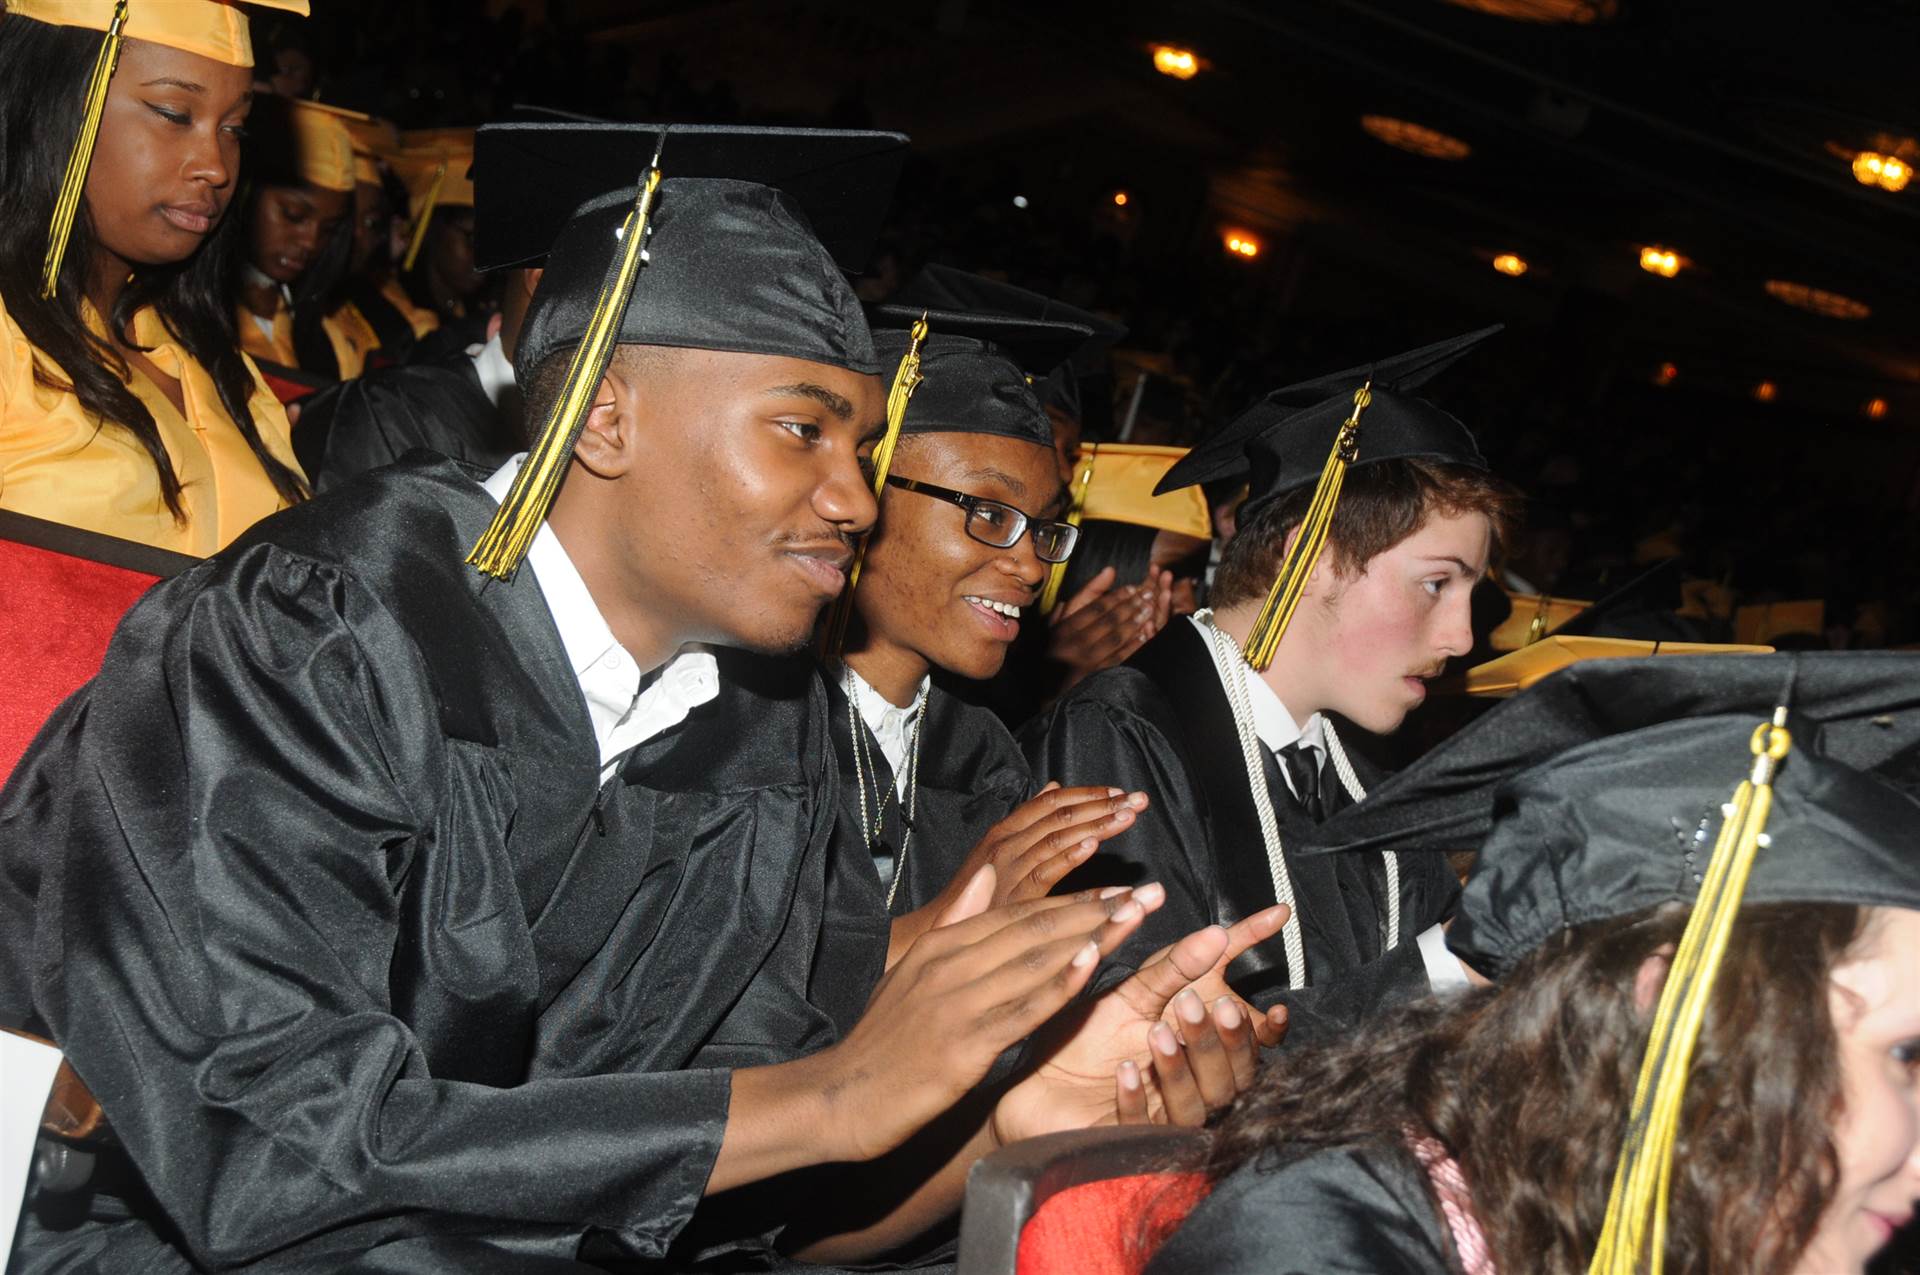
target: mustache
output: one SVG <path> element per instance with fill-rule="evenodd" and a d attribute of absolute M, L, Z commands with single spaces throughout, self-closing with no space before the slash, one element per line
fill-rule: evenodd
<path fill-rule="evenodd" d="M 782 551 L 823 557 L 839 562 L 843 567 L 851 563 L 857 538 L 832 528 L 824 528 L 812 533 L 789 532 L 780 534 L 774 541 L 776 547 Z"/>

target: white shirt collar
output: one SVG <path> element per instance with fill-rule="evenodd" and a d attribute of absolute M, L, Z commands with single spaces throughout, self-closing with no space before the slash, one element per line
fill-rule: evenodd
<path fill-rule="evenodd" d="M 1246 677 L 1249 705 L 1254 719 L 1255 733 L 1269 749 L 1277 753 L 1283 748 L 1299 740 L 1310 747 L 1324 750 L 1324 719 L 1317 711 L 1303 723 L 1297 723 L 1278 695 L 1263 677 L 1248 668 Z M 1190 615 L 1188 618 L 1204 641 L 1210 642 L 1207 627 Z M 1222 672 L 1215 663 L 1216 675 Z"/>
<path fill-rule="evenodd" d="M 644 673 L 612 633 L 584 581 L 556 535 L 542 523 L 525 558 L 550 611 L 589 712 L 601 756 L 603 784 L 616 771 L 618 759 L 639 744 L 679 725 L 693 709 L 714 699 L 718 693 L 717 663 L 711 652 L 693 645 L 678 652 L 643 691 Z M 484 489 L 498 503 L 504 498 L 527 455 L 520 453 L 510 458 L 483 483 Z"/>
<path fill-rule="evenodd" d="M 495 332 L 486 342 L 467 347 L 466 353 L 473 361 L 483 393 L 495 407 L 499 406 L 504 393 L 516 386 L 514 367 L 505 355 L 499 334 Z"/>
<path fill-rule="evenodd" d="M 895 706 L 866 682 L 849 664 L 845 668 L 853 700 L 864 723 L 872 733 L 895 778 L 895 786 L 902 796 L 909 778 L 904 766 L 909 740 L 909 730 L 924 708 L 930 684 L 930 675 L 923 677 L 912 702 L 905 707 Z"/>

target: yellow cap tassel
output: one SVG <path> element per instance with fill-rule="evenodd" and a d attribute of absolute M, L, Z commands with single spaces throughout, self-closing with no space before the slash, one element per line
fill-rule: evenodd
<path fill-rule="evenodd" d="M 81 123 L 57 197 L 43 269 L 40 298 L 50 301 L 56 295 L 58 278 L 82 196 L 101 121 L 109 85 L 116 66 L 127 9 L 127 0 L 118 0 L 89 78 Z"/>
<path fill-rule="evenodd" d="M 1095 443 L 1090 445 L 1075 480 L 1065 521 L 1076 527 L 1080 526 L 1084 515 L 1084 510 L 1099 445 Z M 1058 603 L 1067 563 L 1059 562 L 1051 565 L 1038 605 L 1042 614 L 1049 614 Z"/>
<path fill-rule="evenodd" d="M 618 231 L 622 250 L 596 301 L 583 338 L 575 350 L 566 377 L 536 441 L 495 516 L 465 560 L 483 573 L 502 580 L 512 578 L 551 508 L 615 346 L 619 328 L 645 255 L 646 228 L 661 177 L 657 151 L 654 163 L 640 184 L 635 205 Z"/>
<path fill-rule="evenodd" d="M 1357 459 L 1357 433 L 1362 412 L 1371 404 L 1371 380 L 1355 392 L 1353 410 L 1336 436 L 1305 517 L 1243 646 L 1243 654 L 1252 669 L 1263 672 L 1271 664 L 1305 587 L 1311 577 L 1328 536 L 1346 470 Z"/>
<path fill-rule="evenodd" d="M 1636 1275 L 1644 1253 L 1649 1275 L 1661 1275 L 1664 1257 L 1672 1157 L 1691 1060 L 1705 1016 L 1707 1005 L 1757 852 L 1767 844 L 1765 828 L 1771 810 L 1774 774 L 1792 746 L 1784 706 L 1754 730 L 1750 745 L 1754 758 L 1752 769 L 1723 810 L 1724 819 L 1694 909 L 1674 955 L 1657 1008 L 1638 1080 L 1626 1137 L 1589 1275 Z"/>
<path fill-rule="evenodd" d="M 437 166 L 433 177 L 423 197 L 421 209 L 416 219 L 410 235 L 408 247 L 402 262 L 403 272 L 412 270 L 425 238 L 426 232 L 447 172 L 447 161 L 443 158 Z"/>
<path fill-rule="evenodd" d="M 921 381 L 921 348 L 929 330 L 927 314 L 923 314 L 910 329 L 908 347 L 899 364 L 889 391 L 886 409 L 886 428 L 871 457 L 872 486 L 876 501 L 881 500 L 910 399 Z M 852 598 L 861 573 L 867 541 L 863 539 L 856 549 L 846 586 L 833 605 L 822 638 L 822 651 L 828 658 L 837 659 L 841 655 L 852 608 Z"/>

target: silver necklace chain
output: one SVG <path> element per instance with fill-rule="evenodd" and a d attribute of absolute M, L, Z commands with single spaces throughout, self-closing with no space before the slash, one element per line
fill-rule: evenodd
<path fill-rule="evenodd" d="M 864 722 L 858 710 L 858 702 L 862 689 L 851 667 L 844 667 L 844 686 L 848 703 L 849 727 L 854 749 L 854 764 L 864 845 L 870 856 L 879 841 L 883 825 L 886 795 L 871 757 Z M 922 699 L 914 717 L 914 727 L 905 759 L 908 779 L 906 801 L 903 811 L 903 838 L 895 859 L 893 873 L 886 897 L 886 905 L 890 913 L 903 876 L 917 808 L 917 774 L 922 724 L 926 715 L 926 703 Z M 869 782 L 874 793 L 871 805 L 868 798 Z"/>
<path fill-rule="evenodd" d="M 1211 609 L 1201 609 L 1192 617 L 1206 629 L 1210 652 L 1226 690 L 1260 827 L 1276 901 L 1287 905 L 1290 915 L 1281 932 L 1291 989 L 1307 986 L 1306 960 L 1298 906 L 1286 866 L 1281 838 L 1263 763 L 1247 685 L 1247 669 L 1237 642 L 1214 623 Z M 1323 736 L 1336 774 L 1345 790 L 1356 803 L 1367 795 L 1331 723 L 1323 720 Z M 1384 937 L 1387 949 L 1397 946 L 1400 916 L 1398 858 L 1391 851 L 1384 854 L 1387 872 L 1388 913 Z"/>

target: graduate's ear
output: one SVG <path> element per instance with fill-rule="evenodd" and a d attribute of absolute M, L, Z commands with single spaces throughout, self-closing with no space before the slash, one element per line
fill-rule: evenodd
<path fill-rule="evenodd" d="M 640 463 L 639 424 L 640 396 L 636 379 L 617 357 L 611 361 L 593 398 L 592 404 L 574 447 L 574 456 L 586 469 L 598 477 L 611 479 L 620 478 Z"/>
<path fill-rule="evenodd" d="M 1668 943 L 1663 945 L 1644 959 L 1636 973 L 1634 984 L 1634 1002 L 1637 1011 L 1643 1014 L 1651 1013 L 1662 992 L 1676 949 L 1674 944 Z"/>

